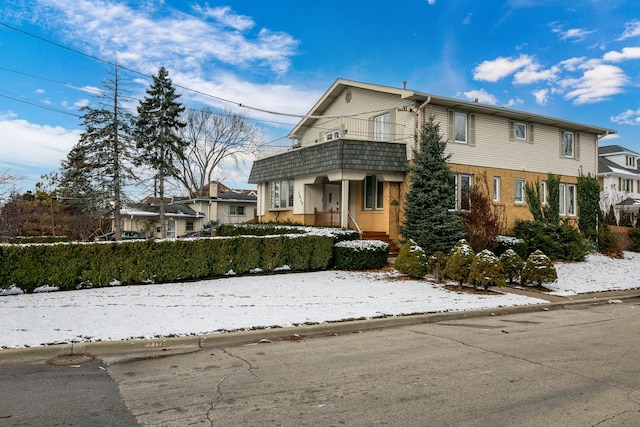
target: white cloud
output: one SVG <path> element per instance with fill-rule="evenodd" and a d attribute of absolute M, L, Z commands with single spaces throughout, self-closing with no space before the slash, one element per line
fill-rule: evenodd
<path fill-rule="evenodd" d="M 18 119 L 13 115 L 1 115 L 0 120 L 0 133 L 3 137 L 3 153 L 0 165 L 2 169 L 18 165 L 22 167 L 38 167 L 51 170 L 57 170 L 61 162 L 79 139 L 79 131 L 66 129 L 59 126 L 51 126 L 35 124 L 22 119 Z"/>
<path fill-rule="evenodd" d="M 524 102 L 522 99 L 515 97 L 517 98 L 514 98 L 510 99 L 506 105 L 506 107 L 511 108 L 524 104 Z"/>
<path fill-rule="evenodd" d="M 434 5 L 436 2 L 436 0 L 427 0 L 427 3 L 430 5 Z"/>
<path fill-rule="evenodd" d="M 89 99 L 84 98 L 86 99 L 81 99 L 77 101 L 73 104 L 75 106 L 73 107 L 81 108 L 86 106 L 89 105 Z"/>
<path fill-rule="evenodd" d="M 604 61 L 616 62 L 620 62 L 625 60 L 636 59 L 640 59 L 640 47 L 624 47 L 621 52 L 615 51 L 611 51 L 606 53 L 603 57 Z"/>
<path fill-rule="evenodd" d="M 555 79 L 559 71 L 559 68 L 555 66 L 545 70 L 540 70 L 540 65 L 535 63 L 527 66 L 522 70 L 517 72 L 514 77 L 514 84 L 529 84 L 541 81 Z"/>
<path fill-rule="evenodd" d="M 587 57 L 574 57 L 560 62 L 559 66 L 566 70 L 570 71 L 574 71 L 576 70 L 583 64 L 587 61 Z"/>
<path fill-rule="evenodd" d="M 621 113 L 615 116 L 610 117 L 611 121 L 617 124 L 630 125 L 640 125 L 640 107 L 636 110 L 628 109 Z"/>
<path fill-rule="evenodd" d="M 549 90 L 547 89 L 542 89 L 534 91 L 532 93 L 536 100 L 536 103 L 543 106 L 547 104 L 549 95 Z"/>
<path fill-rule="evenodd" d="M 36 89 L 35 92 L 37 94 L 44 94 L 45 92 L 45 90 L 43 89 Z"/>
<path fill-rule="evenodd" d="M 530 65 L 534 62 L 531 57 L 523 54 L 516 58 L 506 57 L 498 57 L 497 59 L 490 61 L 484 61 L 474 69 L 473 76 L 475 80 L 480 80 L 484 81 L 495 82 L 514 73 L 518 70 Z"/>
<path fill-rule="evenodd" d="M 569 85 L 571 89 L 565 96 L 565 99 L 572 100 L 574 104 L 584 104 L 600 102 L 609 99 L 610 96 L 623 92 L 623 87 L 628 83 L 629 79 L 619 67 L 611 65 L 594 63 L 588 63 L 581 68 L 586 69 L 582 77 L 578 79 L 571 79 Z"/>
<path fill-rule="evenodd" d="M 593 31 L 588 31 L 583 29 L 575 28 L 564 31 L 557 28 L 552 30 L 554 32 L 558 34 L 561 40 L 565 40 L 580 41 L 584 40 L 585 36 L 593 33 Z"/>
<path fill-rule="evenodd" d="M 469 13 L 462 23 L 463 25 L 467 25 L 471 23 L 471 19 L 473 14 L 471 13 Z"/>
<path fill-rule="evenodd" d="M 625 30 L 621 36 L 621 37 L 616 40 L 622 40 L 634 37 L 636 37 L 640 36 L 640 20 L 633 20 L 633 21 L 626 23 L 625 24 Z"/>
<path fill-rule="evenodd" d="M 493 105 L 497 105 L 497 100 L 495 96 L 487 92 L 483 89 L 478 90 L 474 90 L 463 92 L 464 96 L 469 100 L 478 100 L 478 102 L 485 104 Z"/>
<path fill-rule="evenodd" d="M 152 10 L 135 10 L 126 5 L 107 0 L 100 2 L 88 0 L 59 0 L 51 4 L 46 4 L 38 11 L 43 18 L 64 30 L 67 39 L 96 48 L 98 54 L 106 58 L 114 57 L 116 53 L 123 65 L 134 66 L 144 72 L 153 73 L 162 65 L 170 69 L 190 69 L 195 73 L 200 73 L 210 67 L 202 67 L 210 61 L 219 61 L 225 64 L 242 67 L 263 67 L 279 74 L 285 73 L 291 66 L 290 57 L 296 54 L 298 41 L 287 33 L 263 29 L 255 33 L 249 31 L 254 25 L 250 18 L 235 14 L 229 7 L 215 8 L 193 8 L 195 15 L 177 14 L 160 17 L 152 16 Z"/>

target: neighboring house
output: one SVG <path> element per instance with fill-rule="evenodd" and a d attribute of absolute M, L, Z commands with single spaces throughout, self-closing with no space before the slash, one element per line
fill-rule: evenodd
<path fill-rule="evenodd" d="M 208 222 L 215 221 L 222 223 L 242 223 L 254 220 L 257 200 L 255 190 L 232 190 L 219 182 L 212 182 L 199 192 L 203 195 L 190 198 L 177 198 L 165 200 L 165 215 L 167 223 L 167 237 L 171 238 L 180 236 L 193 231 L 200 231 Z M 124 230 L 139 231 L 151 237 L 160 237 L 159 208 L 159 201 L 152 198 L 145 198 L 142 203 L 129 204 L 121 210 L 121 214 Z"/>
<path fill-rule="evenodd" d="M 464 209 L 469 205 L 469 190 L 479 178 L 486 176 L 493 203 L 504 207 L 509 227 L 516 219 L 531 219 L 525 200 L 524 186 L 528 182 L 540 181 L 544 189 L 548 172 L 561 176 L 561 215 L 572 219 L 577 215 L 577 177 L 580 170 L 595 176 L 598 162 L 597 147 L 599 138 L 616 131 L 540 115 L 427 94 L 420 92 L 338 79 L 298 124 L 288 136 L 296 142 L 291 150 L 257 160 L 253 166 L 248 182 L 258 184 L 257 215 L 260 221 L 289 220 L 310 225 L 330 224 L 385 234 L 395 241 L 399 240 L 398 226 L 401 222 L 404 194 L 408 187 L 408 166 L 418 145 L 420 129 L 428 115 L 434 115 L 447 146 L 446 153 L 451 155 L 448 163 L 455 175 L 456 203 L 452 208 Z"/>
<path fill-rule="evenodd" d="M 626 213 L 631 224 L 635 224 L 640 208 L 640 154 L 618 145 L 612 145 L 599 147 L 598 175 L 601 191 L 601 209 L 606 213 L 613 205 L 615 215 L 618 222 Z"/>

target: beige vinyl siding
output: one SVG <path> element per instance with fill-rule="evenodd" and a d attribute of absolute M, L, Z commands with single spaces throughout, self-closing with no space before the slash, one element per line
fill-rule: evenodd
<path fill-rule="evenodd" d="M 320 119 L 314 120 L 310 128 L 306 130 L 300 141 L 301 145 L 305 146 L 323 142 L 325 133 L 334 130 L 341 130 L 341 138 L 359 140 L 365 140 L 372 139 L 372 121 L 374 117 L 386 113 L 390 113 L 390 141 L 406 143 L 413 141 L 414 124 L 415 116 L 408 111 L 397 111 L 398 108 L 415 105 L 412 101 L 402 99 L 397 95 L 376 92 L 358 88 L 349 88 L 338 95 L 333 103 L 324 111 L 317 113 L 326 116 L 347 116 L 356 111 L 364 112 L 356 116 Z M 351 101 L 347 103 L 345 97 L 347 90 L 351 92 Z"/>
<path fill-rule="evenodd" d="M 447 152 L 452 154 L 451 162 L 455 163 L 494 168 L 507 168 L 531 172 L 544 173 L 551 172 L 560 175 L 576 176 L 580 167 L 585 174 L 590 173 L 597 174 L 596 135 L 577 132 L 580 136 L 580 159 L 570 159 L 560 158 L 558 154 L 559 128 L 532 123 L 535 138 L 533 143 L 521 140 L 510 140 L 510 121 L 505 118 L 484 115 L 475 113 L 475 145 L 456 143 L 451 142 L 447 144 Z M 440 129 L 444 139 L 447 139 L 448 115 L 446 109 L 433 107 L 436 114 L 436 120 L 440 120 Z"/>

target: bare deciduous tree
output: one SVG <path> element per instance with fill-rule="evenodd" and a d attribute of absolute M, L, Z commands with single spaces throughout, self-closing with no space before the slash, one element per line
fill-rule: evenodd
<path fill-rule="evenodd" d="M 255 152 L 258 146 L 258 140 L 261 134 L 258 126 L 248 120 L 246 116 L 228 111 L 217 114 L 207 108 L 201 111 L 189 110 L 185 118 L 186 126 L 180 130 L 180 138 L 188 142 L 184 160 L 180 159 L 177 167 L 180 171 L 179 180 L 191 196 L 200 196 L 205 185 L 211 182 L 216 172 L 224 161 L 232 160 L 237 167 L 243 156 Z"/>

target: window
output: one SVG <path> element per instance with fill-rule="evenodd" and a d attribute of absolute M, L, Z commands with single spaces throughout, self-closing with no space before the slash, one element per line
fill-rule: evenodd
<path fill-rule="evenodd" d="M 185 230 L 188 231 L 194 231 L 194 221 L 192 220 L 187 220 L 186 223 Z"/>
<path fill-rule="evenodd" d="M 390 132 L 390 116 L 388 113 L 383 115 L 377 116 L 374 119 L 374 139 L 381 141 L 388 141 Z"/>
<path fill-rule="evenodd" d="M 568 211 L 568 215 L 573 216 L 577 215 L 576 214 L 576 185 L 570 184 L 568 185 L 567 186 L 567 192 L 568 198 L 567 203 Z"/>
<path fill-rule="evenodd" d="M 325 141 L 330 141 L 334 140 L 339 139 L 340 135 L 340 131 L 338 130 L 331 130 L 333 131 L 326 132 L 324 138 Z"/>
<path fill-rule="evenodd" d="M 626 166 L 633 167 L 635 168 L 636 166 L 636 158 L 632 156 L 625 156 L 625 162 Z"/>
<path fill-rule="evenodd" d="M 280 181 L 273 181 L 269 183 L 270 193 L 270 209 L 287 208 L 291 208 L 293 205 L 294 184 L 293 180 L 284 180 Z"/>
<path fill-rule="evenodd" d="M 455 141 L 465 143 L 467 142 L 467 118 L 466 114 L 455 112 Z"/>
<path fill-rule="evenodd" d="M 473 145 L 475 145 L 475 114 L 468 114 L 452 110 L 448 110 L 448 140 L 451 142 Z"/>
<path fill-rule="evenodd" d="M 564 156 L 568 158 L 573 158 L 574 156 L 574 134 L 571 132 L 565 132 L 564 135 Z"/>
<path fill-rule="evenodd" d="M 546 181 L 542 181 L 541 184 L 541 202 L 544 206 L 545 205 L 548 203 L 547 200 L 547 196 L 548 192 L 547 187 L 547 183 Z"/>
<path fill-rule="evenodd" d="M 472 179 L 472 175 L 453 175 L 452 180 L 455 190 L 454 210 L 470 210 L 471 206 L 471 197 Z"/>
<path fill-rule="evenodd" d="M 363 183 L 364 189 L 363 188 L 364 200 L 364 210 L 383 210 L 383 195 L 384 185 L 383 181 L 379 181 L 375 175 L 370 175 L 365 178 Z"/>
<path fill-rule="evenodd" d="M 578 133 L 561 130 L 560 133 L 560 158 L 571 158 L 579 161 L 580 155 L 580 134 Z"/>
<path fill-rule="evenodd" d="M 566 203 L 565 196 L 566 198 L 566 193 L 565 189 L 566 185 L 561 183 L 560 185 L 559 183 L 559 214 L 562 215 L 566 215 Z"/>
<path fill-rule="evenodd" d="M 515 203 L 524 203 L 524 194 L 525 180 L 523 179 L 516 179 L 515 182 L 515 195 L 514 199 Z"/>
<path fill-rule="evenodd" d="M 533 144 L 533 124 L 528 124 L 524 122 L 509 121 L 509 140 L 520 140 L 527 141 Z"/>
<path fill-rule="evenodd" d="M 499 202 L 500 200 L 500 177 L 498 176 L 494 176 L 493 179 L 493 202 Z"/>
<path fill-rule="evenodd" d="M 244 216 L 245 214 L 245 206 L 239 206 L 231 205 L 230 208 L 230 215 Z"/>
<path fill-rule="evenodd" d="M 632 180 L 630 179 L 621 179 L 620 182 L 621 187 L 621 191 L 627 192 L 631 192 L 632 190 Z"/>

